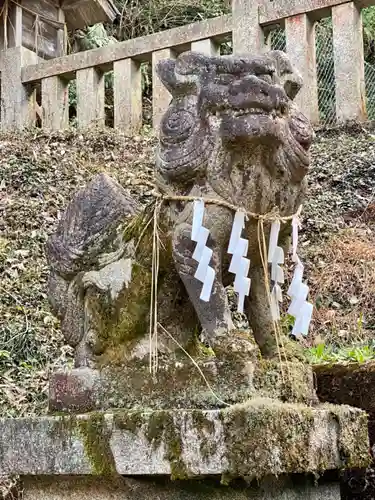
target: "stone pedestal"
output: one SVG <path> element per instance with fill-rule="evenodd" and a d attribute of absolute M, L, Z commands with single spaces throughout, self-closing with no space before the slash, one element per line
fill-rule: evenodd
<path fill-rule="evenodd" d="M 257 360 L 255 356 L 241 355 L 233 352 L 219 358 L 213 356 L 197 359 L 198 369 L 187 357 L 183 358 L 170 355 L 168 359 L 160 360 L 159 368 L 155 377 L 150 376 L 148 359 L 132 360 L 126 364 L 99 366 L 95 369 L 84 368 L 55 372 L 50 379 L 49 407 L 51 412 L 62 411 L 73 413 L 80 413 L 95 410 L 107 410 L 115 408 L 130 409 L 159 409 L 182 408 L 210 409 L 223 407 L 227 404 L 241 403 L 255 397 L 263 397 L 309 404 L 317 401 L 313 384 L 313 375 L 311 367 L 300 362 L 291 362 L 281 367 L 277 360 Z"/>

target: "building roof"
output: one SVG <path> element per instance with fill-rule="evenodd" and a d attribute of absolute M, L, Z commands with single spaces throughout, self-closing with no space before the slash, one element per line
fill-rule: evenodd
<path fill-rule="evenodd" d="M 65 13 L 65 19 L 67 24 L 70 29 L 80 29 L 101 22 L 113 22 L 119 13 L 113 1 L 114 0 L 62 0 L 61 7 Z"/>

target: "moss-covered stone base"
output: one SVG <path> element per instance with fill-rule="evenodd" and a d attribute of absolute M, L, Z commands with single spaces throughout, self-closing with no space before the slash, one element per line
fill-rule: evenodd
<path fill-rule="evenodd" d="M 265 399 L 255 399 L 247 403 L 216 410 L 184 410 L 132 411 L 121 410 L 111 413 L 95 412 L 78 416 L 53 416 L 41 418 L 7 419 L 0 421 L 0 469 L 4 475 L 11 474 L 28 475 L 32 474 L 134 475 L 168 475 L 175 479 L 221 475 L 223 484 L 235 478 L 261 478 L 292 473 L 320 473 L 327 470 L 367 466 L 370 461 L 366 414 L 360 410 L 344 406 L 322 405 L 315 408 Z"/>

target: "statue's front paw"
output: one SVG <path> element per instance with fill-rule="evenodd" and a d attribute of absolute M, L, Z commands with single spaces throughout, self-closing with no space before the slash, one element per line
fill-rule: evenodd
<path fill-rule="evenodd" d="M 230 356 L 237 356 L 241 358 L 247 357 L 251 358 L 258 355 L 258 348 L 250 332 L 232 329 L 225 332 L 225 334 L 216 335 L 213 337 L 206 338 L 205 343 L 209 345 L 213 350 L 217 357 L 224 358 Z"/>

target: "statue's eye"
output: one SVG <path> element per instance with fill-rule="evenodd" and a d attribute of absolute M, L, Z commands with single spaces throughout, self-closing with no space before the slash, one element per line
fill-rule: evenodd
<path fill-rule="evenodd" d="M 256 76 L 258 77 L 258 78 L 270 84 L 274 83 L 273 82 L 273 78 L 271 74 L 261 74 Z"/>
<path fill-rule="evenodd" d="M 223 86 L 231 84 L 235 79 L 235 76 L 231 74 L 227 73 L 222 73 L 224 74 L 218 74 L 215 79 L 215 83 L 216 83 L 219 85 L 223 85 Z"/>

